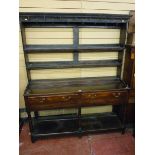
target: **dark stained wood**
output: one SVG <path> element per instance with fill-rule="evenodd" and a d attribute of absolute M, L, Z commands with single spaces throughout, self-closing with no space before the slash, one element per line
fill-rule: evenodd
<path fill-rule="evenodd" d="M 22 42 L 23 50 L 26 45 L 26 38 L 25 29 L 23 25 L 23 23 L 20 23 L 21 34 Z M 26 65 L 29 61 L 29 58 L 27 54 L 24 52 L 24 57 L 25 63 Z M 27 76 L 29 82 L 31 79 L 31 75 L 29 70 L 27 70 L 26 74 L 27 72 Z"/>
<path fill-rule="evenodd" d="M 69 107 L 67 108 L 86 106 L 109 105 L 113 105 L 122 103 L 123 104 L 127 101 L 128 95 L 129 94 L 125 91 L 103 91 L 98 92 L 92 92 L 94 93 L 80 92 L 71 94 L 55 95 L 36 96 L 34 96 L 28 97 L 28 106 L 31 111 L 36 110 L 48 110 L 58 108 L 64 108 Z"/>
<path fill-rule="evenodd" d="M 49 52 L 53 52 L 51 51 L 57 52 L 55 51 L 62 52 L 66 52 L 76 50 L 81 50 L 85 51 L 85 50 L 87 51 L 88 50 L 92 52 L 95 50 L 106 51 L 118 51 L 124 49 L 125 47 L 119 44 L 96 44 L 86 45 L 82 44 L 84 45 L 79 45 L 76 47 L 75 47 L 72 45 L 25 45 L 24 47 L 24 51 L 28 53 L 35 53 L 40 52 L 38 53 Z"/>
<path fill-rule="evenodd" d="M 60 115 L 62 116 L 57 116 L 57 118 L 53 118 L 45 117 L 47 118 L 42 118 L 36 122 L 35 120 L 34 122 L 34 130 L 32 133 L 33 140 L 34 139 L 45 138 L 51 136 L 57 136 L 62 135 L 60 136 L 71 135 L 79 135 L 80 132 L 80 134 L 95 133 L 107 132 L 116 131 L 121 131 L 122 129 L 122 124 L 117 115 L 113 113 L 106 113 L 104 114 L 82 115 L 81 118 L 81 122 L 80 127 L 81 125 L 81 130 L 79 133 L 78 122 L 78 118 L 76 118 L 71 115 L 66 116 Z"/>
<path fill-rule="evenodd" d="M 98 105 L 113 105 L 122 103 L 124 104 L 127 100 L 127 92 L 125 91 L 109 91 L 105 92 L 101 92 L 87 93 L 83 93 L 81 96 L 81 106 L 85 106 Z"/>
<path fill-rule="evenodd" d="M 135 122 L 135 104 L 134 103 L 130 104 L 132 103 L 128 104 L 127 103 L 127 107 L 126 110 L 127 108 L 126 115 L 126 123 L 129 124 L 134 124 Z"/>
<path fill-rule="evenodd" d="M 121 62 L 117 60 L 106 60 L 90 61 L 78 61 L 78 55 L 74 56 L 76 57 L 74 61 L 72 62 L 73 61 L 68 62 L 70 61 L 53 62 L 31 62 L 27 63 L 27 69 L 55 69 L 72 68 L 80 68 L 97 67 L 106 67 L 121 66 Z"/>
<path fill-rule="evenodd" d="M 74 26 L 73 29 L 73 44 L 74 48 L 73 57 L 73 62 L 74 64 L 78 64 L 78 60 L 79 62 L 78 58 L 79 60 L 79 54 L 77 50 L 77 49 L 79 45 L 79 28 L 76 26 Z"/>
<path fill-rule="evenodd" d="M 126 49 L 125 61 L 124 68 L 124 75 L 123 79 L 126 81 L 129 86 L 130 87 L 134 89 L 135 87 L 135 83 L 134 78 L 135 80 L 134 76 L 135 70 L 135 48 L 132 46 L 128 45 Z"/>
<path fill-rule="evenodd" d="M 51 25 L 54 23 L 61 23 L 67 25 L 71 23 L 74 24 L 86 25 L 91 24 L 91 25 L 93 24 L 97 25 L 102 24 L 102 25 L 106 23 L 106 25 L 114 24 L 116 25 L 124 23 L 127 23 L 130 17 L 130 15 L 125 15 L 107 14 L 103 14 L 85 13 L 38 13 L 33 13 L 31 12 L 27 13 L 21 12 L 19 18 L 19 20 L 25 24 L 29 24 L 30 26 L 34 24 L 35 23 L 39 25 L 41 23 L 50 23 Z"/>
<path fill-rule="evenodd" d="M 125 59 L 124 70 L 124 74 L 123 78 L 129 86 L 130 87 L 129 96 L 129 103 L 133 103 L 135 99 L 135 50 L 134 46 L 132 46 L 128 45 L 127 47 Z"/>
<path fill-rule="evenodd" d="M 130 87 L 129 96 L 128 104 L 125 106 L 127 106 L 126 117 L 126 123 L 129 123 L 134 125 L 135 121 L 135 47 L 131 45 L 127 45 L 129 46 L 125 46 L 127 47 L 125 59 L 124 70 L 125 68 L 124 73 L 124 79 L 129 86 Z"/>
<path fill-rule="evenodd" d="M 49 110 L 57 108 L 65 108 L 78 107 L 78 94 L 66 94 L 64 95 L 57 95 L 43 96 L 28 97 L 28 104 L 29 108 L 31 111 L 36 110 Z"/>
<path fill-rule="evenodd" d="M 26 90 L 24 95 L 27 96 L 47 95 L 56 94 L 74 93 L 81 92 L 92 92 L 101 91 L 105 91 L 110 90 L 108 91 L 117 90 L 117 91 L 129 89 L 127 87 L 126 89 L 126 84 L 118 78 L 116 77 L 95 77 L 93 78 L 83 78 L 69 79 L 65 79 L 47 80 L 34 80 L 30 82 Z"/>
<path fill-rule="evenodd" d="M 126 31 L 128 21 L 130 16 L 128 15 L 91 14 L 49 13 L 20 13 L 20 20 L 23 43 L 23 47 L 27 72 L 29 81 L 24 93 L 25 103 L 28 117 L 32 143 L 38 138 L 50 136 L 52 135 L 73 134 L 81 135 L 83 133 L 90 133 L 114 130 L 120 130 L 124 131 L 125 127 L 126 105 L 128 97 L 128 92 L 129 90 L 125 81 L 121 80 L 122 62 L 125 47 Z M 110 77 L 98 77 L 58 79 L 53 80 L 51 79 L 46 79 L 32 80 L 30 76 L 30 70 L 39 69 L 80 68 L 83 67 L 87 68 L 90 67 L 117 67 L 117 75 Z M 25 27 L 62 27 L 66 28 L 69 27 L 73 28 L 73 44 L 71 45 L 30 45 L 26 44 Z M 119 28 L 121 33 L 120 36 L 120 40 L 119 44 L 93 44 L 89 45 L 85 44 L 79 44 L 79 28 L 82 27 L 110 28 Z M 49 53 L 52 52 L 56 53 L 61 52 L 73 52 L 73 61 L 61 62 L 30 62 L 28 58 L 28 53 Z M 78 61 L 79 52 L 97 52 L 95 51 L 105 52 L 119 51 L 118 60 L 106 60 L 84 61 Z M 79 110 L 74 117 L 70 116 L 64 119 L 64 117 L 52 119 L 38 117 L 38 111 L 43 110 L 59 109 L 62 108 L 75 108 Z M 114 113 L 108 114 L 103 114 L 100 116 L 94 114 L 91 116 L 83 116 L 81 113 L 81 107 L 101 106 L 102 105 L 111 105 L 121 107 L 121 112 L 117 115 L 117 110 L 113 110 Z M 31 119 L 31 112 L 35 112 L 36 119 Z"/>

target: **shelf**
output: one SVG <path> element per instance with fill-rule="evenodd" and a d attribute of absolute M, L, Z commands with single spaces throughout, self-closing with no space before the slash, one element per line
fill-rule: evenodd
<path fill-rule="evenodd" d="M 49 79 L 45 80 L 34 80 L 30 81 L 24 95 L 38 95 L 51 94 L 68 93 L 72 93 L 77 92 L 80 90 L 84 92 L 95 91 L 102 91 L 107 90 L 105 91 L 112 90 L 119 90 L 126 89 L 127 86 L 123 81 L 116 77 L 86 77 L 88 78 L 84 78 L 62 79 L 57 79 L 53 80 Z"/>
<path fill-rule="evenodd" d="M 42 137 L 59 135 L 72 134 L 91 133 L 107 131 L 118 130 L 122 130 L 122 126 L 121 122 L 116 114 L 112 113 L 105 113 L 103 114 L 84 115 L 81 116 L 80 121 L 80 127 L 79 129 L 78 122 L 78 117 L 74 118 L 71 117 L 73 116 L 68 116 L 68 120 L 67 118 L 63 119 L 63 116 L 60 116 L 59 115 L 57 119 L 46 119 L 48 118 L 38 120 L 38 121 L 34 119 L 33 121 L 34 125 L 34 131 L 32 132 L 32 136 L 36 138 Z M 59 117 L 60 117 L 60 121 L 59 118 Z"/>
<path fill-rule="evenodd" d="M 114 67 L 121 66 L 121 62 L 117 60 L 101 60 L 103 61 L 99 60 L 101 61 L 80 61 L 76 63 L 72 61 L 71 62 L 67 61 L 57 62 L 31 62 L 27 63 L 27 69 L 35 70 L 40 69 L 56 69 L 73 68 L 80 68 L 97 67 Z"/>
<path fill-rule="evenodd" d="M 95 25 L 107 23 L 108 24 L 115 23 L 113 24 L 118 24 L 127 23 L 130 17 L 130 15 L 125 15 L 107 14 L 102 14 L 84 13 L 31 13 L 33 12 L 27 13 L 23 12 L 19 14 L 20 16 L 19 15 L 20 22 L 22 22 L 25 24 L 31 23 L 31 25 L 34 23 L 52 23 L 50 24 L 57 23 L 65 23 L 65 25 L 68 24 L 76 23 L 77 24 L 84 25 L 90 23 L 97 24 Z"/>
<path fill-rule="evenodd" d="M 119 51 L 124 49 L 126 47 L 124 47 L 119 44 L 93 44 L 89 45 L 79 45 L 78 50 L 102 50 L 105 51 L 103 50 L 108 51 Z"/>
<path fill-rule="evenodd" d="M 74 47 L 73 49 L 73 45 L 25 45 L 24 47 L 24 51 L 28 53 L 41 52 L 45 52 L 56 51 L 60 51 L 64 52 L 70 50 L 68 51 L 73 51 Z"/>
<path fill-rule="evenodd" d="M 93 50 L 110 51 L 120 51 L 124 49 L 126 47 L 124 47 L 119 44 L 92 44 L 90 45 L 80 45 L 76 47 L 78 48 L 74 48 L 74 46 L 72 45 L 25 45 L 24 47 L 24 51 L 28 53 L 33 53 L 37 52 L 35 53 L 42 52 L 54 52 L 52 51 L 57 52 L 55 51 L 64 52 L 70 51 L 83 50 L 81 51 L 89 50 Z"/>

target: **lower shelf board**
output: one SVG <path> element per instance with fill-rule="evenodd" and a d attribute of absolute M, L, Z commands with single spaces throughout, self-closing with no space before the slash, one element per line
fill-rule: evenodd
<path fill-rule="evenodd" d="M 123 127 L 121 122 L 116 114 L 112 113 L 105 113 L 107 114 L 86 115 L 82 115 L 79 121 L 78 117 L 65 117 L 63 120 L 62 116 L 59 120 L 59 118 L 55 119 L 46 119 L 48 118 L 43 119 L 43 118 L 36 120 L 34 118 L 33 122 L 34 128 L 32 134 L 32 136 L 38 138 L 50 136 L 74 134 L 91 133 L 96 132 L 107 131 L 118 130 L 122 130 Z"/>

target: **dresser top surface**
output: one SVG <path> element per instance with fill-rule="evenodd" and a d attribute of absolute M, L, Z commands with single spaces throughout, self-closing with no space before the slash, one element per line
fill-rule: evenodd
<path fill-rule="evenodd" d="M 97 78 L 85 78 L 67 79 L 48 80 L 33 80 L 30 82 L 29 82 L 28 86 L 25 91 L 24 95 L 43 95 L 54 94 L 67 93 L 86 92 L 98 91 L 115 90 L 126 89 L 126 84 L 121 80 L 118 78 L 109 77 L 107 78 L 99 77 Z"/>

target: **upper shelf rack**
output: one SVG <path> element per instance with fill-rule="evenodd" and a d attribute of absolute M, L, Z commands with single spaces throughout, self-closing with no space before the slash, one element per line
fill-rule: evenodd
<path fill-rule="evenodd" d="M 103 14 L 78 13 L 27 13 L 23 12 L 19 13 L 19 17 L 21 30 L 23 47 L 26 66 L 28 81 L 31 82 L 31 74 L 30 70 L 43 69 L 67 68 L 90 67 L 117 67 L 117 77 L 121 77 L 123 57 L 125 46 L 126 34 L 127 26 L 130 16 L 130 15 Z M 73 44 L 69 45 L 62 45 L 64 44 L 56 45 L 35 44 L 31 45 L 26 43 L 26 37 L 25 28 L 38 28 L 55 27 L 64 27 L 62 28 L 73 27 Z M 120 38 L 118 44 L 79 44 L 79 29 L 83 27 L 99 28 L 116 29 L 114 28 L 120 29 Z M 73 62 L 60 62 L 62 63 L 56 62 L 30 62 L 28 54 L 31 53 L 38 53 L 62 52 L 73 52 Z M 79 52 L 88 52 L 86 51 L 97 52 L 95 51 L 104 52 L 118 51 L 118 60 L 112 60 L 112 59 L 101 61 L 95 61 L 79 62 Z"/>

